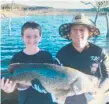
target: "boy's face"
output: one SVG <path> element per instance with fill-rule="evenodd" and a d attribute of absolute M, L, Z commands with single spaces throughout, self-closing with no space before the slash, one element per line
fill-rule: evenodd
<path fill-rule="evenodd" d="M 40 31 L 37 29 L 28 28 L 26 29 L 25 29 L 22 37 L 27 48 L 28 47 L 38 46 L 39 41 L 41 40 Z"/>
<path fill-rule="evenodd" d="M 70 34 L 70 38 L 73 42 L 73 43 L 78 45 L 81 46 L 82 46 L 82 44 L 86 43 L 88 39 L 89 35 L 89 30 L 86 26 L 82 25 L 76 25 L 72 26 Z"/>

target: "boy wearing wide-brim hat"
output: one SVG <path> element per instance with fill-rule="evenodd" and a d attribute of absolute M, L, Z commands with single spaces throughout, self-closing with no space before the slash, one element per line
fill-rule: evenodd
<path fill-rule="evenodd" d="M 98 84 L 98 88 L 95 90 L 96 94 L 82 93 L 80 93 L 80 89 L 77 88 L 77 91 L 76 91 L 74 96 L 70 96 L 66 99 L 65 104 L 103 104 L 103 100 L 104 100 L 102 95 L 104 95 L 100 93 L 106 91 L 109 87 L 106 83 L 109 83 L 109 68 L 108 66 L 109 62 L 108 55 L 105 50 L 89 42 L 88 41 L 89 37 L 91 37 L 96 36 L 100 34 L 100 32 L 99 30 L 91 20 L 83 14 L 80 14 L 75 16 L 72 23 L 70 23 L 62 24 L 59 28 L 59 34 L 66 39 L 71 40 L 72 42 L 65 46 L 60 50 L 59 51 L 56 56 L 64 66 L 66 66 L 74 68 L 80 71 L 89 75 L 95 76 L 102 81 Z M 98 96 L 94 97 L 96 96 L 94 95 L 100 95 Z M 96 83 L 97 85 L 97 82 Z"/>
<path fill-rule="evenodd" d="M 80 15 L 76 15 L 73 19 L 73 23 L 69 23 L 63 24 L 59 27 L 59 34 L 63 37 L 67 39 L 69 39 L 69 37 L 70 31 L 72 26 L 77 25 L 83 25 L 87 27 L 89 29 L 90 33 L 89 36 L 90 34 L 90 38 L 92 36 L 96 36 L 100 34 L 100 33 L 99 29 L 95 26 L 94 22 L 89 19 L 88 17 L 83 14 L 78 14 Z"/>

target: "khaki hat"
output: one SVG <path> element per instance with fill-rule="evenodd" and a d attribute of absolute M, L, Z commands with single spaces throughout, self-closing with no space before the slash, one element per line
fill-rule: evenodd
<path fill-rule="evenodd" d="M 62 24 L 59 28 L 59 34 L 63 37 L 67 39 L 69 39 L 69 36 L 71 28 L 73 25 L 84 25 L 88 27 L 90 32 L 91 32 L 91 35 L 88 37 L 96 36 L 100 34 L 100 33 L 99 29 L 95 26 L 94 22 L 93 22 L 86 16 L 82 13 L 77 15 L 74 17 L 74 18 L 72 23 L 70 23 Z"/>

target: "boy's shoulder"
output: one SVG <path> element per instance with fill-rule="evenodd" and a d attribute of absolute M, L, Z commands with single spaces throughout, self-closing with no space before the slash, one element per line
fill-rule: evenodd
<path fill-rule="evenodd" d="M 47 56 L 49 56 L 47 55 L 51 56 L 51 53 L 50 52 L 43 49 L 41 49 L 39 53 L 39 54 Z"/>
<path fill-rule="evenodd" d="M 94 51 L 95 52 L 100 52 L 100 53 L 107 50 L 105 50 L 105 49 L 101 47 L 96 45 L 97 44 L 89 43 L 90 47 L 90 49 Z"/>
<path fill-rule="evenodd" d="M 23 51 L 18 51 L 20 52 L 16 52 L 13 56 L 12 59 L 15 60 L 22 58 L 23 55 Z"/>
<path fill-rule="evenodd" d="M 17 52 L 16 52 L 13 57 L 17 57 L 23 54 L 23 52 L 21 51 Z"/>
<path fill-rule="evenodd" d="M 57 55 L 68 52 L 71 48 L 72 47 L 72 43 L 70 43 L 66 45 L 60 49 L 57 53 Z"/>
<path fill-rule="evenodd" d="M 101 55 L 105 55 L 108 54 L 107 50 L 101 47 L 94 44 L 90 43 L 90 46 L 91 52 L 99 54 L 101 57 Z"/>

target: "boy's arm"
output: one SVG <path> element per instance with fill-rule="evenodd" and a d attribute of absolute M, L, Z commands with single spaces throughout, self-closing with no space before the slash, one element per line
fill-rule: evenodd
<path fill-rule="evenodd" d="M 99 88 L 103 90 L 104 92 L 108 90 L 109 88 L 109 57 L 108 53 L 104 50 L 103 49 L 102 56 L 101 69 L 101 73 L 102 77 L 99 85 Z"/>
<path fill-rule="evenodd" d="M 41 93 L 47 93 L 46 89 L 44 88 L 38 79 L 35 79 L 31 81 L 32 85 L 32 87 L 36 90 Z"/>

